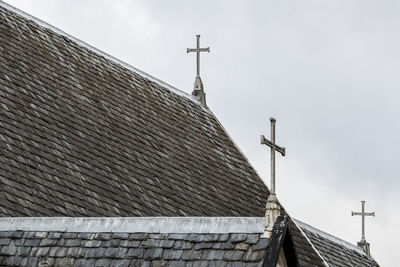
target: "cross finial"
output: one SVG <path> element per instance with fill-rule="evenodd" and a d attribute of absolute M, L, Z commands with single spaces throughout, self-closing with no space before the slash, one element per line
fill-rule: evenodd
<path fill-rule="evenodd" d="M 271 127 L 271 141 L 270 141 L 264 137 L 264 135 L 261 136 L 261 144 L 265 144 L 271 148 L 271 184 L 270 193 L 275 196 L 275 151 L 277 151 L 283 155 L 281 156 L 285 156 L 285 148 L 283 147 L 278 146 L 275 142 L 275 125 L 276 121 L 275 119 L 271 117 L 270 119 Z"/>
<path fill-rule="evenodd" d="M 369 245 L 366 240 L 365 237 L 365 216 L 375 216 L 375 212 L 365 212 L 365 201 L 361 201 L 362 206 L 361 211 L 362 212 L 354 212 L 352 211 L 351 215 L 353 216 L 357 215 L 362 217 L 362 235 L 361 240 L 358 244 L 358 246 L 364 249 L 368 256 L 370 256 Z"/>
<path fill-rule="evenodd" d="M 365 216 L 375 216 L 375 212 L 370 212 L 372 213 L 365 212 L 365 201 L 361 201 L 362 207 L 361 212 L 353 212 L 353 210 L 351 214 L 352 216 L 359 215 L 357 216 L 362 216 L 362 233 L 361 242 L 366 242 L 365 235 Z"/>
<path fill-rule="evenodd" d="M 265 222 L 265 227 L 266 225 L 265 231 L 262 236 L 265 237 L 270 238 L 273 230 L 273 226 L 277 219 L 281 214 L 281 207 L 277 198 L 275 194 L 275 151 L 277 151 L 283 155 L 281 156 L 285 156 L 285 148 L 280 146 L 276 145 L 275 140 L 275 125 L 276 121 L 274 118 L 270 118 L 271 128 L 271 141 L 267 140 L 262 134 L 261 139 L 261 144 L 265 144 L 271 148 L 271 181 L 270 194 L 268 197 L 266 205 Z"/>
<path fill-rule="evenodd" d="M 194 52 L 196 52 L 196 76 L 194 85 L 194 89 L 192 93 L 202 104 L 204 106 L 206 106 L 205 97 L 205 95 L 202 81 L 200 77 L 200 52 L 210 52 L 210 48 L 209 47 L 205 48 L 200 48 L 200 35 L 196 35 L 197 41 L 197 47 L 195 48 L 187 48 L 187 53 Z"/>

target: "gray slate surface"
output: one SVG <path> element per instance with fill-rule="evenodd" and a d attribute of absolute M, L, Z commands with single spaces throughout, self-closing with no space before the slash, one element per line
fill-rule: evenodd
<path fill-rule="evenodd" d="M 373 259 L 369 257 L 362 251 L 357 247 L 344 241 L 339 239 L 319 230 L 307 225 L 304 227 L 300 226 L 311 242 L 321 255 L 328 264 L 333 267 L 375 267 L 379 266 L 377 262 Z M 304 223 L 301 224 L 305 225 Z"/>
<path fill-rule="evenodd" d="M 186 96 L 178 94 L 78 44 L 72 40 L 8 10 L 0 6 L 0 198 L 0 216 L 245 216 L 263 216 L 268 190 L 251 166 L 226 133 L 213 114 Z"/>
<path fill-rule="evenodd" d="M 15 231 L 13 232 L 0 232 L 0 265 L 14 266 L 38 266 L 46 264 L 50 266 L 261 266 L 269 243 L 267 239 L 260 239 L 260 234 L 164 234 L 130 233 L 78 233 L 56 232 L 29 232 Z"/>

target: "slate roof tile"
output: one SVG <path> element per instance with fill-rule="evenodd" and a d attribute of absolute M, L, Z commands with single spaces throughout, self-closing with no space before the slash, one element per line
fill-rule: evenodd
<path fill-rule="evenodd" d="M 9 245 L 11 241 L 11 239 L 9 238 L 4 238 L 0 237 L 1 238 L 0 241 L 0 246 L 2 246 Z"/>
<path fill-rule="evenodd" d="M 185 250 L 182 255 L 182 259 L 185 260 L 199 260 L 203 257 L 202 256 L 203 251 L 195 250 Z"/>

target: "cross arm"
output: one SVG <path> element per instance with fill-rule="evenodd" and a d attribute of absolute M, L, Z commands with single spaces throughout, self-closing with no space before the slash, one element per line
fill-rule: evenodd
<path fill-rule="evenodd" d="M 194 52 L 210 52 L 210 47 L 206 47 L 208 48 L 198 48 L 200 49 L 196 48 L 187 48 L 187 53 Z"/>
<path fill-rule="evenodd" d="M 360 216 L 364 216 L 362 215 L 367 216 L 371 216 L 375 217 L 375 212 L 370 213 L 364 212 L 366 213 L 358 212 L 352 212 L 351 215 L 353 216 L 357 215 Z"/>
<path fill-rule="evenodd" d="M 276 148 L 274 149 L 279 152 L 283 156 L 285 156 L 285 148 L 283 147 L 281 147 L 273 143 L 267 139 L 266 139 L 264 135 L 262 135 L 261 138 L 261 144 L 264 144 L 272 148 Z"/>

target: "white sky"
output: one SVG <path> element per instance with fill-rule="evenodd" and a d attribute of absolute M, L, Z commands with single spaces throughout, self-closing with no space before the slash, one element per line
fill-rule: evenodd
<path fill-rule="evenodd" d="M 277 143 L 287 148 L 287 157 L 277 156 L 277 195 L 291 215 L 327 232 L 354 243 L 360 240 L 361 218 L 350 216 L 352 210 L 359 211 L 361 207 L 360 200 L 366 200 L 366 211 L 376 211 L 376 218 L 367 218 L 367 239 L 371 244 L 372 254 L 382 266 L 397 266 L 400 235 L 399 189 L 400 163 L 400 76 L 398 72 L 400 68 L 400 2 L 393 0 L 372 0 L 232 1 L 210 0 L 188 1 L 68 0 L 8 0 L 7 2 L 132 65 L 189 93 L 192 89 L 195 73 L 195 54 L 186 54 L 186 47 L 195 47 L 195 34 L 202 34 L 201 45 L 211 47 L 211 53 L 202 55 L 201 74 L 206 90 L 208 104 L 264 179 L 269 185 L 269 150 L 259 144 L 260 133 L 269 137 L 269 116 L 277 118 Z"/>

